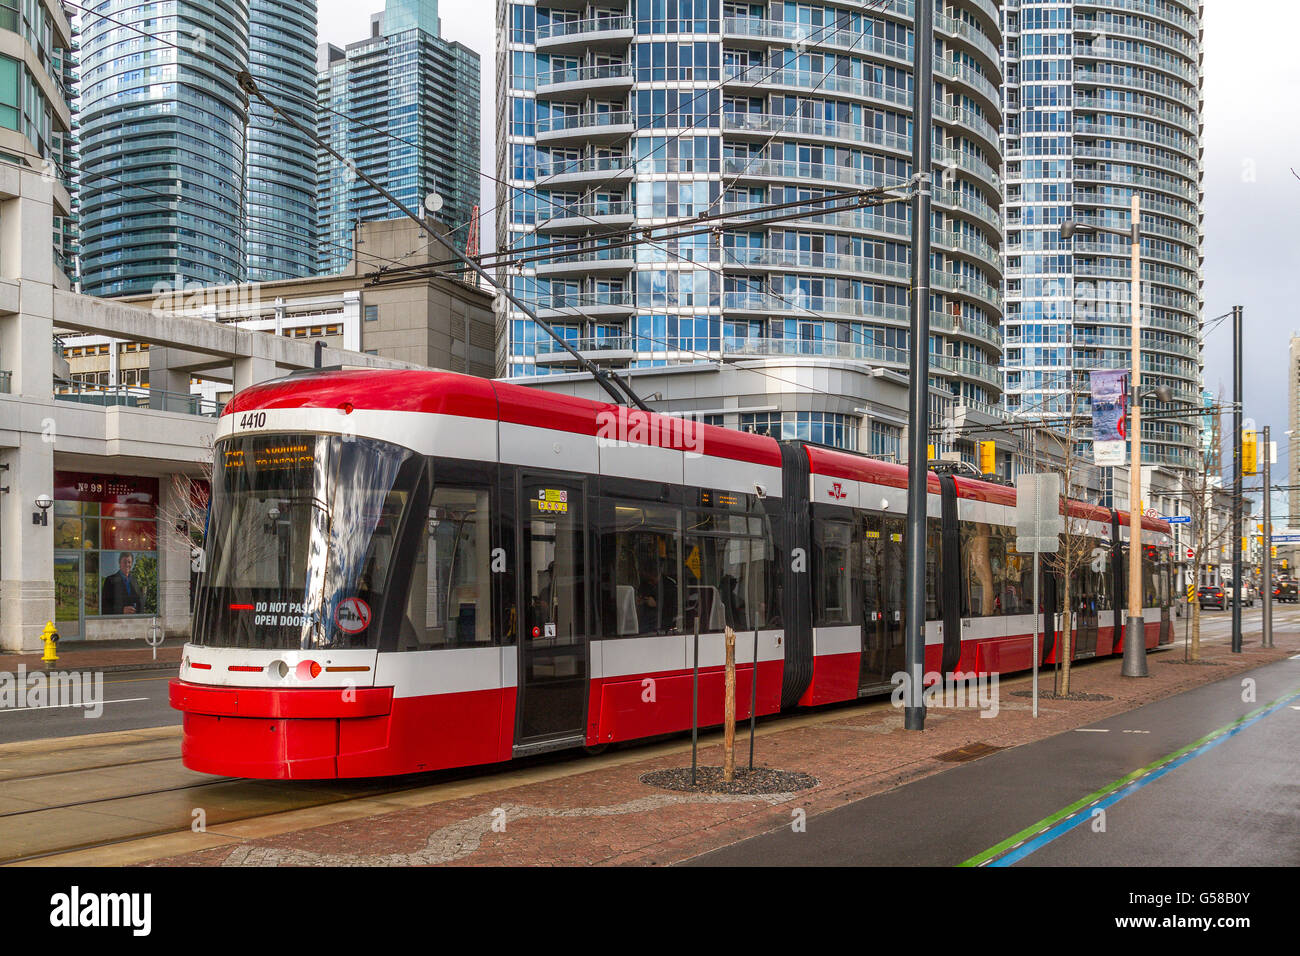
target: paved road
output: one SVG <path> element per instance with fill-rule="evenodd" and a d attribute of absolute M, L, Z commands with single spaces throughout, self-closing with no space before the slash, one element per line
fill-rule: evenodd
<path fill-rule="evenodd" d="M 1296 788 L 1295 740 L 1300 734 L 1300 657 L 1291 658 L 1203 686 L 1092 725 L 981 759 L 807 820 L 807 832 L 793 833 L 787 827 L 693 859 L 694 865 L 1013 865 L 1300 866 L 1300 788 Z M 1272 709 L 1182 760 L 1174 760 L 1120 788 L 1113 785 L 1280 699 Z M 1255 702 L 1242 701 L 1244 676 L 1255 679 Z M 1081 812 L 1050 823 L 1045 821 L 1077 803 Z M 1091 815 L 1094 803 L 1106 812 L 1104 819 Z"/>
<path fill-rule="evenodd" d="M 102 711 L 98 717 L 88 717 L 86 708 L 79 706 L 46 706 L 42 709 L 16 708 L 0 708 L 0 743 L 155 727 L 181 723 L 181 714 L 168 706 L 167 682 L 178 674 L 176 665 L 154 670 L 103 673 Z"/>

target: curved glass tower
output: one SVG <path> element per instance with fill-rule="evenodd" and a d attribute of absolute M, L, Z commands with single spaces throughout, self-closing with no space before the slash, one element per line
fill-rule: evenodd
<path fill-rule="evenodd" d="M 1027 418 L 1089 412 L 1089 370 L 1131 367 L 1129 238 L 1086 229 L 1097 225 L 1128 231 L 1131 198 L 1136 192 L 1141 204 L 1142 383 L 1144 390 L 1163 384 L 1173 389 L 1175 403 L 1200 403 L 1201 219 L 1201 4 L 1195 0 L 1023 0 L 1005 5 L 1006 212 L 1007 220 L 1006 408 Z M 1143 462 L 1182 470 L 1196 467 L 1196 420 L 1142 418 Z M 1060 224 L 1069 218 L 1082 229 L 1068 242 L 1061 240 Z M 1143 406 L 1154 411 L 1164 407 L 1150 399 Z"/>
<path fill-rule="evenodd" d="M 433 216 L 456 231 L 452 239 L 463 249 L 469 234 L 466 227 L 479 201 L 480 130 L 480 67 L 478 54 L 461 43 L 442 39 L 436 0 L 387 0 L 383 12 L 371 16 L 371 36 L 342 48 L 326 43 L 319 50 L 317 89 L 320 138 L 370 178 L 377 180 L 408 208 L 422 210 L 429 195 L 436 193 L 443 203 Z M 318 266 L 322 273 L 338 272 L 357 255 L 366 262 L 364 250 L 353 250 L 354 231 L 358 223 L 399 217 L 402 213 L 349 168 L 341 168 L 336 158 L 320 150 Z"/>
<path fill-rule="evenodd" d="M 166 0 L 162 3 L 139 0 L 110 0 L 96 8 L 99 13 L 172 40 L 180 50 L 88 13 L 83 19 L 80 104 L 80 178 L 82 290 L 90 295 L 109 296 L 151 292 L 157 284 L 223 284 L 243 281 L 245 265 L 244 210 L 246 109 L 234 75 L 248 67 L 248 6 L 240 0 Z"/>
<path fill-rule="evenodd" d="M 307 276 L 315 274 L 317 226 L 316 215 L 317 166 L 316 147 L 307 135 L 279 120 L 256 99 L 251 103 L 248 137 L 247 280 L 266 281 Z M 264 92 L 275 104 L 311 131 L 316 128 L 316 56 L 317 6 L 315 0 L 251 0 L 249 7 L 250 72 L 256 81 L 265 80 Z"/>
<path fill-rule="evenodd" d="M 893 185 L 902 196 L 911 177 L 913 2 L 767 2 L 630 0 L 586 13 L 565 0 L 500 1 L 499 173 L 511 186 L 503 190 L 496 231 L 501 247 L 565 244 L 503 273 L 575 346 L 614 367 L 673 365 L 713 359 L 828 358 L 906 371 L 909 352 L 910 206 L 903 202 L 763 225 L 755 207 L 810 199 L 853 188 Z M 994 0 L 921 1 L 935 4 L 932 262 L 932 384 L 962 403 L 989 406 L 1000 399 L 1001 314 L 1000 25 Z M 520 376 L 574 369 L 570 358 L 523 316 L 510 313 L 499 332 L 500 372 Z M 704 214 L 736 217 L 712 233 L 618 248 L 603 233 Z"/>

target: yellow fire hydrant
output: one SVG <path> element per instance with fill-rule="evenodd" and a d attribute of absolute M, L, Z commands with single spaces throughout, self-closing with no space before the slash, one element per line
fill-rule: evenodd
<path fill-rule="evenodd" d="M 59 639 L 54 623 L 51 621 L 46 624 L 42 634 L 42 640 L 44 644 L 44 654 L 42 658 L 42 663 L 52 663 L 57 661 L 58 657 L 56 651 L 56 646 Z"/>

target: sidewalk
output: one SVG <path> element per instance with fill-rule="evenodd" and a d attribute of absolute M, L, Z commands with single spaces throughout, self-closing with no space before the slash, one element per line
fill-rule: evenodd
<path fill-rule="evenodd" d="M 109 672 L 118 671 L 145 670 L 157 667 L 174 666 L 179 669 L 185 638 L 166 638 L 157 649 L 156 660 L 152 649 L 143 639 L 131 640 L 107 640 L 91 641 L 75 640 L 59 641 L 56 650 L 58 661 L 49 665 L 50 670 L 89 670 Z M 6 651 L 0 653 L 0 672 L 16 672 L 20 664 L 30 671 L 45 669 L 41 651 L 19 653 Z"/>
<path fill-rule="evenodd" d="M 427 865 L 434 864 L 515 865 L 671 864 L 790 823 L 801 810 L 808 818 L 954 766 L 955 750 L 981 744 L 995 749 L 1019 746 L 1300 653 L 1300 633 L 1277 634 L 1275 649 L 1265 650 L 1249 637 L 1243 654 L 1232 655 L 1225 643 L 1202 647 L 1203 666 L 1184 664 L 1181 645 L 1149 655 L 1149 679 L 1122 679 L 1118 658 L 1075 666 L 1072 690 L 1114 698 L 1108 701 L 1042 701 L 1035 721 L 1029 699 L 1013 694 L 1030 686 L 1028 674 L 1000 682 L 1000 714 L 987 720 L 974 708 L 930 709 L 924 734 L 902 731 L 902 714 L 885 699 L 786 716 L 759 725 L 755 765 L 813 774 L 820 782 L 808 791 L 761 796 L 684 793 L 657 789 L 639 781 L 647 771 L 690 765 L 690 738 L 613 750 L 600 757 L 555 762 L 386 795 L 381 802 L 361 800 L 216 827 L 201 835 L 180 834 L 67 856 L 57 863 L 89 865 L 153 861 L 154 865 Z M 700 765 L 721 763 L 720 733 L 701 735 Z M 738 767 L 746 765 L 748 745 L 744 727 L 737 732 Z M 1041 689 L 1052 688 L 1051 671 L 1040 675 Z"/>

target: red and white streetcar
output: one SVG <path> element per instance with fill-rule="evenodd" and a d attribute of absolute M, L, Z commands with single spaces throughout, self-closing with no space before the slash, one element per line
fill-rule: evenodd
<path fill-rule="evenodd" d="M 904 664 L 902 567 L 907 468 L 847 453 L 442 371 L 318 371 L 256 386 L 237 394 L 218 422 L 209 531 L 193 629 L 170 700 L 184 715 L 183 762 L 196 771 L 255 778 L 366 777 L 488 763 L 551 749 L 602 745 L 690 727 L 694 624 L 700 622 L 700 722 L 722 721 L 723 629 L 738 631 L 738 717 L 747 717 L 754 674 L 760 715 L 887 691 Z M 926 671 L 1008 672 L 1032 666 L 1031 564 L 1014 550 L 1014 489 L 966 477 L 929 477 Z M 1071 503 L 1094 549 L 1072 588 L 1076 658 L 1120 653 L 1126 596 L 1127 514 Z M 1143 519 L 1146 644 L 1170 643 L 1170 533 L 1166 522 Z M 1056 661 L 1060 581 L 1044 573 L 1042 662 Z"/>

